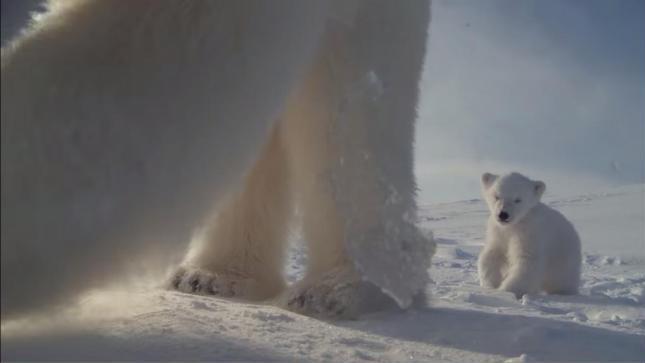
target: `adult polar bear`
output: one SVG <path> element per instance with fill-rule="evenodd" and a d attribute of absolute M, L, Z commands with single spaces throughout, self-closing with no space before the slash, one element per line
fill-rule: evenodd
<path fill-rule="evenodd" d="M 281 275 L 285 233 L 293 209 L 299 209 L 311 259 L 305 279 L 284 294 L 286 307 L 308 314 L 326 316 L 349 316 L 357 310 L 361 280 L 371 281 L 405 307 L 424 286 L 433 246 L 414 228 L 415 211 L 412 148 L 417 90 L 424 54 L 429 15 L 428 1 L 209 1 L 143 0 L 132 2 L 97 0 L 49 1 L 47 12 L 2 52 L 2 318 L 61 304 L 81 291 L 115 279 L 133 263 L 149 264 L 172 251 L 219 200 L 218 212 L 200 243 L 193 245 L 172 282 L 179 289 L 265 300 L 285 288 Z"/>

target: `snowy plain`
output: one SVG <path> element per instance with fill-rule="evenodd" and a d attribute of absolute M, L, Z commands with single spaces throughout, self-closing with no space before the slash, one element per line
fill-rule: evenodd
<path fill-rule="evenodd" d="M 483 243 L 484 228 L 488 212 L 480 199 L 421 206 L 419 225 L 424 232 L 433 235 L 438 247 L 430 271 L 433 282 L 427 288 L 428 300 L 406 311 L 386 311 L 363 315 L 358 320 L 326 322 L 295 314 L 267 304 L 254 304 L 205 296 L 190 295 L 151 287 L 142 287 L 132 290 L 103 290 L 87 295 L 79 306 L 56 315 L 15 322 L 4 322 L 2 328 L 2 360 L 47 360 L 51 361 L 108 360 L 152 361 L 169 360 L 197 361 L 408 362 L 508 362 L 543 361 L 645 361 L 645 185 L 635 185 L 567 196 L 546 195 L 546 202 L 566 215 L 578 229 L 583 243 L 583 285 L 579 296 L 531 295 L 517 301 L 510 293 L 486 290 L 478 286 L 476 260 Z M 305 256 L 295 233 L 287 274 L 292 282 L 301 272 Z"/>

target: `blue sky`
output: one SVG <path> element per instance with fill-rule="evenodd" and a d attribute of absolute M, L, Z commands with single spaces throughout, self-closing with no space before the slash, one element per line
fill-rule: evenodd
<path fill-rule="evenodd" d="M 484 171 L 502 172 L 515 170 L 546 181 L 550 191 L 557 194 L 588 190 L 611 185 L 645 183 L 645 0 L 484 0 L 434 0 L 425 72 L 421 85 L 422 92 L 417 137 L 417 169 L 421 203 L 478 197 L 479 191 L 479 175 Z"/>

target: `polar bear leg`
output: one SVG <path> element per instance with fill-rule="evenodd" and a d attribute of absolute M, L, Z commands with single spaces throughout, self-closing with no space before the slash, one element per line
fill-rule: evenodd
<path fill-rule="evenodd" d="M 304 279 L 292 287 L 283 297 L 282 305 L 291 310 L 308 315 L 329 318 L 346 318 L 354 315 L 356 303 L 355 286 L 360 279 L 346 256 L 343 235 L 343 221 L 339 215 L 332 191 L 330 164 L 338 148 L 330 141 L 331 123 L 329 119 L 333 104 L 330 78 L 322 56 L 313 67 L 288 102 L 284 116 L 285 136 L 293 179 L 293 184 L 301 217 L 303 234 L 307 242 L 308 264 Z"/>
<path fill-rule="evenodd" d="M 503 280 L 502 271 L 506 264 L 506 259 L 504 253 L 500 249 L 492 247 L 491 248 L 485 247 L 481 253 L 478 260 L 478 272 L 480 280 L 480 286 L 497 289 Z"/>
<path fill-rule="evenodd" d="M 500 286 L 501 290 L 514 293 L 517 298 L 521 298 L 523 294 L 531 293 L 535 293 L 539 292 L 544 275 L 544 263 L 538 258 L 522 258 L 511 261 L 508 274 Z"/>
<path fill-rule="evenodd" d="M 294 174 L 294 183 L 302 213 L 304 234 L 308 244 L 309 262 L 305 278 L 287 292 L 285 303 L 289 309 L 315 316 L 331 318 L 355 316 L 364 298 L 361 293 L 371 271 L 358 271 L 356 266 L 361 265 L 350 253 L 350 249 L 385 251 L 385 241 L 394 244 L 403 239 L 383 228 L 388 225 L 392 230 L 404 231 L 414 216 L 414 179 L 412 171 L 412 148 L 417 86 L 423 57 L 427 19 L 418 15 L 427 10 L 427 3 L 419 2 L 400 7 L 386 1 L 361 2 L 354 25 L 347 27 L 340 25 L 328 31 L 324 44 L 312 68 L 287 104 L 285 116 L 285 137 Z M 396 259 L 397 250 L 382 260 L 372 261 L 383 274 L 394 280 L 399 276 L 415 279 Z M 406 41 L 388 38 L 394 34 L 402 36 Z M 416 266 L 426 274 L 425 265 Z M 395 54 L 410 54 L 402 59 Z M 394 27 L 398 32 L 383 31 Z M 398 45 L 406 49 L 389 49 Z"/>
<path fill-rule="evenodd" d="M 2 254 L 2 318 L 40 308 L 67 304 L 84 290 L 122 279 L 126 273 L 160 269 L 179 247 L 177 243 L 232 185 L 237 185 L 255 157 L 294 82 L 309 63 L 324 29 L 328 2 L 279 1 L 168 1 L 146 0 L 125 3 L 117 1 L 60 1 L 51 1 L 52 8 L 11 46 L 2 49 Z"/>
<path fill-rule="evenodd" d="M 544 291 L 549 294 L 558 294 L 567 295 L 578 294 L 580 282 L 580 258 L 567 261 L 566 266 L 550 266 L 549 270 L 545 279 L 543 286 Z"/>
<path fill-rule="evenodd" d="M 332 144 L 327 136 L 330 132 L 329 113 L 325 110 L 328 100 L 324 94 L 328 89 L 323 66 L 315 66 L 293 98 L 289 100 L 287 110 L 284 115 L 285 125 L 285 137 L 289 155 L 294 187 L 302 223 L 302 230 L 307 243 L 309 261 L 306 272 L 307 277 L 320 276 L 332 268 L 348 263 L 344 250 L 343 239 L 343 222 L 339 216 L 333 195 L 330 172 L 330 159 L 334 157 L 337 148 Z"/>
<path fill-rule="evenodd" d="M 278 124 L 273 131 L 271 138 L 251 171 L 247 176 L 242 190 L 220 208 L 212 224 L 208 226 L 203 237 L 195 241 L 183 265 L 171 279 L 171 286 L 182 291 L 202 293 L 224 296 L 236 296 L 251 299 L 263 299 L 276 295 L 284 288 L 282 269 L 286 237 L 286 230 L 291 213 L 291 199 L 289 190 L 287 162 Z"/>

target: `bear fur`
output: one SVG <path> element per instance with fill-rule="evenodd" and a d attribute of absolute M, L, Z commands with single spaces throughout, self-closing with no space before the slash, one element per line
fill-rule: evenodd
<path fill-rule="evenodd" d="M 412 151 L 418 87 L 425 51 L 429 18 L 429 1 L 392 2 L 388 0 L 320 1 L 137 0 L 126 4 L 118 0 L 51 0 L 47 11 L 2 51 L 2 310 L 3 318 L 49 306 L 59 306 L 86 289 L 100 286 L 134 271 L 168 265 L 169 258 L 186 246 L 179 243 L 197 226 L 203 225 L 201 237 L 192 244 L 169 283 L 175 289 L 255 300 L 278 298 L 286 308 L 313 315 L 346 317 L 357 312 L 359 287 L 367 280 L 406 307 L 427 282 L 427 269 L 434 247 L 414 227 L 416 209 Z M 297 210 L 308 245 L 309 263 L 304 280 L 287 290 L 282 274 L 288 228 Z"/>
<path fill-rule="evenodd" d="M 487 223 L 486 243 L 478 261 L 478 268 L 481 286 L 512 292 L 518 297 L 543 291 L 550 294 L 576 294 L 580 283 L 581 255 L 580 239 L 573 225 L 559 212 L 549 207 L 540 201 L 546 186 L 542 181 L 534 181 L 518 173 L 513 173 L 501 176 L 486 173 L 482 175 L 482 193 L 491 213 Z"/>

